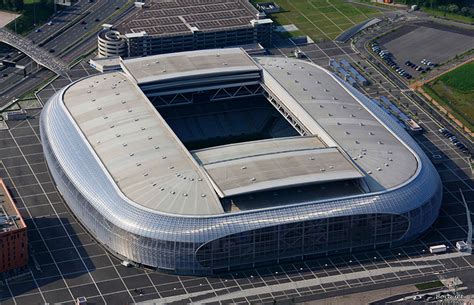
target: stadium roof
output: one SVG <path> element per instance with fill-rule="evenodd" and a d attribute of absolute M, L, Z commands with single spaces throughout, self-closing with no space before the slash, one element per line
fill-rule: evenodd
<path fill-rule="evenodd" d="M 206 215 L 223 213 L 222 207 L 210 183 L 203 177 L 200 168 L 136 84 L 123 73 L 110 73 L 87 78 L 76 83 L 65 92 L 64 99 L 65 105 L 103 164 L 118 186 L 128 198 L 145 207 L 168 213 L 190 215 Z"/>
<path fill-rule="evenodd" d="M 335 147 L 327 147 L 316 137 L 301 137 L 265 140 L 256 142 L 246 142 L 205 149 L 193 152 L 194 156 L 201 164 L 209 176 L 216 190 L 222 197 L 280 188 L 285 188 L 308 184 L 360 178 L 364 176 L 350 160 Z"/>
<path fill-rule="evenodd" d="M 248 0 L 152 0 L 147 2 L 143 8 L 138 9 L 116 28 L 123 34 L 130 33 L 138 33 L 145 32 L 150 35 L 157 36 L 181 35 L 190 34 L 197 31 L 205 32 L 208 31 L 215 31 L 241 27 L 242 28 L 251 27 L 251 21 L 257 19 L 258 10 L 253 7 Z"/>
<path fill-rule="evenodd" d="M 98 159 L 125 196 L 140 205 L 164 213 L 186 215 L 213 215 L 225 213 L 218 195 L 224 197 L 284 187 L 359 178 L 363 177 L 371 191 L 381 191 L 405 183 L 417 170 L 417 160 L 412 152 L 364 106 L 362 100 L 366 98 L 342 85 L 334 76 L 317 66 L 306 62 L 283 58 L 269 57 L 260 57 L 256 59 L 262 67 L 256 64 L 240 49 L 225 49 L 188 52 L 128 60 L 122 63 L 127 73 L 118 72 L 92 76 L 74 83 L 64 93 L 64 104 L 96 154 Z M 280 97 L 286 108 L 301 121 L 314 136 L 270 140 L 248 143 L 241 143 L 189 152 L 150 102 L 137 84 L 143 81 L 162 80 L 193 76 L 198 80 L 206 74 L 224 73 L 228 69 L 262 70 L 264 87 Z M 165 72 L 147 65 L 157 61 L 167 67 Z M 229 64 L 223 67 L 218 60 L 226 60 Z M 222 54 L 216 59 L 216 51 Z"/>
<path fill-rule="evenodd" d="M 320 67 L 310 63 L 278 57 L 259 57 L 255 59 L 263 66 L 263 75 L 266 86 L 281 96 L 281 100 L 290 111 L 301 120 L 304 125 L 314 133 L 326 138 L 328 142 L 335 142 L 351 157 L 358 166 L 368 174 L 366 181 L 371 191 L 379 191 L 391 188 L 408 181 L 416 172 L 418 165 L 415 155 L 385 126 L 364 105 L 362 101 L 367 98 L 349 86 L 344 86 L 331 74 Z"/>
<path fill-rule="evenodd" d="M 169 80 L 190 77 L 202 74 L 223 73 L 231 74 L 239 72 L 256 71 L 261 70 L 249 56 L 239 48 L 226 48 L 224 49 L 219 49 L 203 50 L 198 52 L 192 51 L 158 55 L 147 57 L 123 60 L 121 64 L 123 70 L 131 76 L 138 84 L 142 84 L 164 80 Z"/>

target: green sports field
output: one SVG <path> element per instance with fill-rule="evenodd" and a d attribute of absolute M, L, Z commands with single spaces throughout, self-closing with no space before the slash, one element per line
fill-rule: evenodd
<path fill-rule="evenodd" d="M 474 130 L 474 62 L 471 62 L 445 74 L 425 85 L 424 90 L 435 99 L 441 103 L 454 115 L 467 126 L 470 130 Z"/>
<path fill-rule="evenodd" d="M 350 3 L 343 0 L 272 0 L 280 6 L 281 12 L 270 15 L 277 25 L 282 25 L 295 24 L 299 29 L 299 31 L 287 32 L 286 35 L 291 36 L 300 36 L 304 34 L 309 36 L 315 41 L 332 40 L 345 30 L 363 21 L 381 14 L 377 8 L 359 4 Z M 262 2 L 267 2 L 270 0 L 254 0 L 253 3 Z"/>

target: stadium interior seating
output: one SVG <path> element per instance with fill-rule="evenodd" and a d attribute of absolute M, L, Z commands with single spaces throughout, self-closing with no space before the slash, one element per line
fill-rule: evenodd
<path fill-rule="evenodd" d="M 258 97 L 243 97 L 232 99 L 209 102 L 203 102 L 159 108 L 158 110 L 176 134 L 187 148 L 187 149 L 192 150 L 248 141 L 294 136 L 300 135 L 273 106 L 262 96 Z"/>

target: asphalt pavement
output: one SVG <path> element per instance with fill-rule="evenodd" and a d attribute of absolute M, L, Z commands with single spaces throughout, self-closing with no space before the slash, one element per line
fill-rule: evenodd
<path fill-rule="evenodd" d="M 455 242 L 467 238 L 467 216 L 458 191 L 461 187 L 470 208 L 474 209 L 474 183 L 468 175 L 469 169 L 464 157 L 437 132 L 438 124 L 420 108 L 419 115 L 427 132 L 415 137 L 420 146 L 429 154 L 439 152 L 446 156 L 446 162 L 436 166 L 444 183 L 443 205 L 438 219 L 431 229 L 417 240 L 397 248 L 368 251 L 263 267 L 207 277 L 178 276 L 157 271 L 123 267 L 118 260 L 92 238 L 71 213 L 55 188 L 47 169 L 39 142 L 38 123 L 39 109 L 30 111 L 31 118 L 26 121 L 8 123 L 9 130 L 0 132 L 1 155 L 0 174 L 10 188 L 30 228 L 29 233 L 33 251 L 30 272 L 23 277 L 8 281 L 5 292 L 0 296 L 5 304 L 15 303 L 58 302 L 72 303 L 76 296 L 86 296 L 90 302 L 111 304 L 147 301 L 174 303 L 207 302 L 217 304 L 235 303 L 239 304 L 258 303 L 268 304 L 300 302 L 331 297 L 401 285 L 436 280 L 439 276 L 465 270 L 471 272 L 474 267 L 474 256 L 453 251 Z M 314 61 L 326 66 L 330 57 L 346 58 L 355 63 L 363 61 L 348 44 L 326 42 L 298 46 Z M 372 97 L 386 95 L 394 99 L 403 92 L 376 70 L 367 65 L 365 73 L 373 84 L 360 89 Z M 94 72 L 84 60 L 72 69 L 71 79 L 60 77 L 47 86 L 38 94 L 43 102 L 65 85 Z M 287 41 L 275 41 L 277 45 L 270 50 L 275 54 L 289 55 L 296 46 Z M 442 243 L 452 248 L 447 254 L 431 256 L 427 250 L 429 246 Z"/>
<path fill-rule="evenodd" d="M 50 18 L 51 23 L 46 23 L 26 35 L 32 42 L 41 46 L 54 37 L 59 34 L 71 25 L 72 21 L 82 15 L 85 11 L 87 9 L 91 7 L 89 0 L 78 0 L 73 6 L 65 7 Z M 6 68 L 1 69 L 2 75 L 9 75 L 0 79 L 0 88 L 6 88 L 22 80 L 23 74 L 19 73 L 17 69 L 12 67 Z M 5 56 L 7 60 L 11 60 L 21 65 L 25 65 L 30 73 L 37 69 L 31 60 L 22 53 L 15 50 Z"/>
<path fill-rule="evenodd" d="M 90 50 L 96 45 L 96 34 L 98 30 L 93 30 L 94 28 L 103 23 L 119 19 L 123 13 L 113 17 L 110 21 L 107 18 L 115 13 L 118 7 L 120 8 L 128 4 L 127 0 L 103 0 L 90 3 L 87 1 L 80 1 L 81 8 L 74 11 L 73 17 L 69 17 L 69 21 L 74 20 L 73 24 L 63 24 L 59 27 L 60 23 L 65 22 L 60 18 L 53 17 L 53 26 L 44 25 L 41 31 L 48 31 L 54 38 L 49 40 L 41 46 L 47 50 L 53 50 L 56 55 L 67 62 L 71 62 L 73 60 L 83 52 Z M 22 74 L 3 72 L 8 74 L 8 77 L 0 81 L 0 86 L 3 90 L 0 99 L 0 107 L 12 100 L 20 96 L 41 84 L 39 80 L 52 77 L 55 75 L 48 72 L 43 72 L 39 69 L 25 78 Z M 26 65 L 32 61 L 28 58 L 24 58 L 22 64 Z M 37 37 L 32 33 L 33 37 L 27 36 L 33 40 Z M 70 48 L 77 43 L 77 48 Z M 58 32 L 53 31 L 55 28 Z M 34 75 L 38 73 L 42 75 Z"/>
<path fill-rule="evenodd" d="M 407 105 L 407 111 L 416 112 L 426 132 L 414 138 L 427 154 L 441 153 L 446 158 L 443 164 L 436 165 L 444 186 L 443 202 L 439 218 L 428 232 L 416 240 L 401 247 L 338 255 L 318 259 L 292 262 L 206 277 L 178 276 L 157 271 L 123 267 L 119 260 L 94 240 L 71 213 L 56 188 L 47 168 L 40 142 L 38 120 L 41 109 L 28 110 L 29 120 L 7 123 L 9 130 L 0 130 L 0 174 L 11 191 L 29 228 L 28 232 L 31 246 L 31 257 L 29 271 L 22 277 L 6 281 L 0 292 L 0 303 L 5 304 L 57 303 L 72 304 L 77 296 L 86 296 L 89 302 L 101 304 L 116 304 L 150 301 L 174 303 L 208 302 L 218 304 L 236 303 L 241 304 L 255 303 L 272 304 L 283 302 L 300 302 L 380 289 L 402 284 L 410 284 L 437 279 L 441 275 L 462 274 L 466 282 L 473 282 L 474 256 L 453 251 L 456 241 L 466 239 L 468 229 L 466 213 L 460 194 L 461 189 L 470 209 L 474 212 L 474 185 L 466 158 L 448 141 L 438 133 L 439 123 L 406 94 L 406 89 L 400 87 L 367 62 L 348 44 L 328 42 L 295 46 L 291 41 L 276 39 L 274 47 L 269 50 L 276 55 L 289 55 L 297 47 L 303 50 L 311 61 L 327 67 L 329 58 L 345 58 L 362 67 L 362 71 L 373 84 L 359 89 L 372 98 L 383 95 Z M 88 65 L 86 59 L 71 69 L 71 73 L 64 77 L 57 78 L 37 94 L 43 103 L 58 90 L 71 82 L 95 72 Z M 450 247 L 448 254 L 432 255 L 427 252 L 428 246 L 442 243 Z M 40 80 L 26 81 L 22 91 Z M 85 40 L 90 44 L 96 40 Z"/>

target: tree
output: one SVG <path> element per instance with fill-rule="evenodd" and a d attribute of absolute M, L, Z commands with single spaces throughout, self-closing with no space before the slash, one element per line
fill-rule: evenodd
<path fill-rule="evenodd" d="M 24 4 L 23 0 L 2 0 L 0 3 L 0 8 L 3 9 L 14 11 L 20 11 L 24 9 Z"/>
<path fill-rule="evenodd" d="M 449 4 L 447 7 L 447 11 L 452 13 L 456 13 L 459 12 L 459 7 L 455 4 Z"/>
<path fill-rule="evenodd" d="M 462 7 L 460 11 L 461 14 L 465 16 L 470 16 L 471 14 L 471 12 L 469 8 L 467 7 Z"/>

